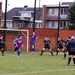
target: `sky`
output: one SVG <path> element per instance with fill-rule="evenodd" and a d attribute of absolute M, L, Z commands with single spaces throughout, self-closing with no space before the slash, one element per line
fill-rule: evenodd
<path fill-rule="evenodd" d="M 24 7 L 24 5 L 27 5 L 29 7 L 34 7 L 34 4 L 35 0 L 7 0 L 7 11 L 8 11 L 16 7 Z M 59 4 L 60 1 L 60 3 L 65 2 L 74 2 L 75 0 L 40 0 L 40 6 L 39 4 L 39 0 L 36 0 L 36 7 L 40 7 L 38 6 L 42 7 L 44 5 Z M 6 0 L 0 0 L 2 3 L 2 11 L 5 12 L 5 4 Z"/>

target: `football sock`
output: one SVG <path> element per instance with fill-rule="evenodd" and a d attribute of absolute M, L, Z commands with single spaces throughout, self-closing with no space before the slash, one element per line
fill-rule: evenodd
<path fill-rule="evenodd" d="M 20 51 L 18 51 L 18 56 L 20 56 Z"/>
<path fill-rule="evenodd" d="M 44 51 L 42 50 L 40 55 L 42 55 Z"/>
<path fill-rule="evenodd" d="M 54 52 L 50 52 L 52 56 L 54 56 L 53 53 Z"/>
<path fill-rule="evenodd" d="M 56 54 L 57 56 L 59 51 L 57 49 Z"/>
<path fill-rule="evenodd" d="M 66 58 L 66 54 L 63 50 L 64 56 L 64 58 Z"/>
<path fill-rule="evenodd" d="M 75 58 L 73 58 L 74 66 L 75 64 Z"/>
<path fill-rule="evenodd" d="M 32 52 L 34 52 L 34 48 L 32 48 Z"/>
<path fill-rule="evenodd" d="M 68 59 L 68 64 L 70 64 L 71 58 L 70 56 Z"/>
<path fill-rule="evenodd" d="M 2 50 L 2 56 L 4 56 L 4 50 Z"/>

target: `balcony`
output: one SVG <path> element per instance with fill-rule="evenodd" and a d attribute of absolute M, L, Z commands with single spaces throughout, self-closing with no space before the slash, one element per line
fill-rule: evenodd
<path fill-rule="evenodd" d="M 29 17 L 25 17 L 17 16 L 13 16 L 13 20 L 18 21 L 16 20 L 21 21 L 23 20 L 24 21 L 30 21 L 30 18 Z"/>
<path fill-rule="evenodd" d="M 60 19 L 67 19 L 68 17 L 68 15 L 60 15 Z"/>

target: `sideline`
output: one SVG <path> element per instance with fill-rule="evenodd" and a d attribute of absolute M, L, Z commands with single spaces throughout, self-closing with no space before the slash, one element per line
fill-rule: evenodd
<path fill-rule="evenodd" d="M 4 74 L 0 74 L 1 75 L 15 75 L 18 74 L 16 75 L 25 74 L 30 74 L 43 73 L 50 72 L 54 72 L 61 71 L 59 72 L 64 71 L 70 71 L 75 70 L 75 69 L 61 69 L 59 70 L 49 70 L 41 71 L 37 71 L 33 72 L 35 71 L 31 72 L 26 72 L 18 73 L 14 73 Z"/>

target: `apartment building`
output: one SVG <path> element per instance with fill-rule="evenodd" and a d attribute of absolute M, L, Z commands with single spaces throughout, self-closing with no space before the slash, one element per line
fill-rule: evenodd
<path fill-rule="evenodd" d="M 61 3 L 59 8 L 59 5 L 43 5 L 43 16 L 41 17 L 43 17 L 42 21 L 44 26 L 44 28 L 56 28 L 57 30 L 58 26 L 58 22 L 59 22 L 59 28 L 61 29 L 68 25 L 69 25 L 69 5 L 61 5 Z M 60 11 L 59 13 L 59 9 L 60 7 Z M 59 20 L 60 21 L 58 21 L 58 20 Z"/>

